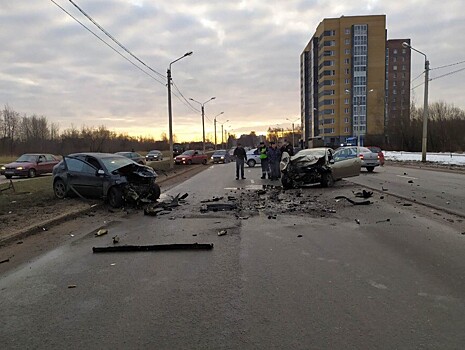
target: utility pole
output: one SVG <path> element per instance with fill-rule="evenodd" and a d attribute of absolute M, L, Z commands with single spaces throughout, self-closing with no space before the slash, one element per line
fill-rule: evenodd
<path fill-rule="evenodd" d="M 203 143 L 203 151 L 205 154 L 205 131 L 204 114 L 204 105 L 210 101 L 215 99 L 217 97 L 213 97 L 208 100 L 202 103 L 192 98 L 189 99 L 191 100 L 199 104 L 200 104 L 201 108 L 202 120 L 202 125 Z"/>
<path fill-rule="evenodd" d="M 217 147 L 217 135 L 216 128 L 217 120 L 216 118 L 221 115 L 225 113 L 224 112 L 220 112 L 219 114 L 214 117 L 214 136 L 215 148 L 216 151 Z"/>

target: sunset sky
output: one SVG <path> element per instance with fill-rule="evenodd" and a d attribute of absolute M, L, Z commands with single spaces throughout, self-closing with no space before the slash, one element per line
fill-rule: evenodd
<path fill-rule="evenodd" d="M 412 46 L 427 54 L 431 64 L 430 102 L 442 100 L 465 109 L 465 70 L 443 77 L 439 76 L 464 68 L 465 3 L 461 0 L 432 1 L 428 0 L 352 1 L 289 0 L 283 1 L 259 0 L 226 1 L 182 0 L 72 0 L 132 53 L 156 72 L 150 71 L 114 44 L 67 0 L 44 0 L 10 1 L 3 0 L 0 9 L 0 38 L 2 45 L 0 52 L 0 102 L 21 114 L 45 116 L 63 130 L 73 125 L 77 127 L 105 125 L 112 131 L 160 138 L 161 133 L 168 132 L 166 69 L 170 63 L 190 50 L 194 54 L 173 64 L 173 129 L 179 140 L 200 140 L 202 136 L 200 107 L 188 98 L 202 102 L 217 97 L 205 105 L 207 137 L 213 138 L 213 117 L 224 111 L 218 118 L 225 128 L 238 134 L 254 131 L 261 134 L 270 126 L 289 127 L 300 116 L 299 57 L 319 22 L 325 18 L 355 15 L 386 14 L 389 39 L 411 38 Z M 412 51 L 412 78 L 419 76 L 424 68 L 424 57 Z M 133 63 L 128 62 L 64 12 L 56 4 L 62 7 Z M 420 107 L 423 100 L 423 85 L 412 91 L 412 99 Z M 412 83 L 413 88 L 423 81 L 421 76 Z"/>

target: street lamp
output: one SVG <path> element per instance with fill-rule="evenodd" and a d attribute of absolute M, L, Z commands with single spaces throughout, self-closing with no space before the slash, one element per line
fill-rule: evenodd
<path fill-rule="evenodd" d="M 202 121 L 203 139 L 203 151 L 205 154 L 205 131 L 204 114 L 204 105 L 210 101 L 215 99 L 217 97 L 211 97 L 210 99 L 202 103 L 198 101 L 194 100 L 196 99 L 191 98 L 189 99 L 201 105 Z"/>
<path fill-rule="evenodd" d="M 429 73 L 429 61 L 424 53 L 414 48 L 409 44 L 407 42 L 403 42 L 402 45 L 404 48 L 408 48 L 417 52 L 423 55 L 425 59 L 425 78 L 424 99 L 423 122 L 422 145 L 422 162 L 426 162 L 427 138 L 427 131 L 428 109 L 428 95 Z"/>
<path fill-rule="evenodd" d="M 298 118 L 294 120 L 292 120 L 288 118 L 285 119 L 289 121 L 292 123 L 292 147 L 295 147 L 294 138 L 294 123 L 298 120 L 300 120 L 300 118 Z"/>
<path fill-rule="evenodd" d="M 192 51 L 185 53 L 184 55 L 173 61 L 169 64 L 169 68 L 167 70 L 167 76 L 168 98 L 168 103 L 169 125 L 169 141 L 170 161 L 170 169 L 174 169 L 173 152 L 173 143 L 172 122 L 172 112 L 171 91 L 171 65 L 176 62 L 187 56 L 188 56 L 192 55 Z"/>
<path fill-rule="evenodd" d="M 223 144 L 224 144 L 224 137 L 223 139 L 224 135 L 223 129 L 224 123 L 225 125 L 228 121 L 229 123 L 229 120 L 224 121 L 226 122 L 221 123 L 221 131 L 222 135 L 221 142 L 222 148 L 225 148 Z"/>
<path fill-rule="evenodd" d="M 215 151 L 217 148 L 217 141 L 216 124 L 216 118 L 221 115 L 225 113 L 223 112 L 221 112 L 215 116 L 214 119 L 214 140 L 215 146 L 214 144 Z"/>

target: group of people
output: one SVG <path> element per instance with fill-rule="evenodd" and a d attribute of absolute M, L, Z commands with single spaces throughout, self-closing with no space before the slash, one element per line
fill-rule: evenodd
<path fill-rule="evenodd" d="M 260 179 L 266 179 L 267 175 L 269 180 L 276 181 L 281 177 L 280 168 L 280 163 L 282 155 L 286 151 L 291 157 L 294 153 L 293 147 L 285 138 L 283 145 L 278 148 L 277 144 L 273 141 L 270 142 L 268 147 L 262 140 L 257 148 L 261 164 L 262 175 Z M 245 150 L 239 142 L 234 152 L 234 155 L 236 159 L 236 180 L 239 180 L 239 174 L 243 180 L 244 178 L 244 165 L 247 160 L 247 155 Z"/>

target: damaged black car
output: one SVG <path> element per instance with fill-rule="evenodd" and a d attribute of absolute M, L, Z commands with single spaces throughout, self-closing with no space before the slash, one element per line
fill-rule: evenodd
<path fill-rule="evenodd" d="M 78 153 L 64 156 L 62 161 L 53 168 L 53 185 L 54 193 L 57 198 L 62 199 L 69 195 L 78 196 L 82 198 L 102 198 L 115 208 L 121 207 L 125 203 L 132 203 L 137 205 L 157 200 L 160 196 L 160 186 L 155 182 L 158 174 L 150 167 L 138 164 L 130 159 L 120 155 L 103 153 Z"/>
<path fill-rule="evenodd" d="M 312 149 L 305 149 L 300 151 L 295 155 L 291 157 L 288 153 L 283 153 L 280 166 L 282 174 L 281 180 L 283 187 L 287 189 L 300 187 L 304 185 L 319 184 L 324 187 L 332 187 L 335 181 L 348 177 L 358 176 L 360 173 L 361 162 L 359 158 L 345 159 L 338 157 L 331 148 L 314 148 Z"/>

